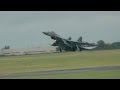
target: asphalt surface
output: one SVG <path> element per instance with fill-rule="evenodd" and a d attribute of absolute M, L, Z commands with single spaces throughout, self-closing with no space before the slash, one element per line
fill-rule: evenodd
<path fill-rule="evenodd" d="M 58 74 L 71 73 L 75 73 L 86 72 L 99 71 L 103 71 L 116 70 L 120 70 L 120 66 L 106 66 L 104 67 L 98 67 L 88 68 L 84 68 L 70 69 L 56 70 L 43 71 L 31 72 L 15 73 L 7 74 L 0 74 L 0 78 L 11 77 L 21 76 L 25 76 L 38 75 L 45 75 L 54 74 Z"/>

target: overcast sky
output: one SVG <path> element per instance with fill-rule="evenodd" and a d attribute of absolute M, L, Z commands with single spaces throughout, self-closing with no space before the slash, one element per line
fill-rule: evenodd
<path fill-rule="evenodd" d="M 41 32 L 49 31 L 53 31 L 65 38 L 68 38 L 70 35 L 72 38 L 72 40 L 76 40 L 81 36 L 83 37 L 83 41 L 86 41 L 91 43 L 95 43 L 99 40 L 103 40 L 107 43 L 117 42 L 120 41 L 120 11 L 0 11 L 0 48 L 2 48 L 6 45 L 10 45 L 11 48 L 15 48 L 40 47 L 46 47 L 53 43 L 54 41 L 47 36 L 46 36 Z"/>

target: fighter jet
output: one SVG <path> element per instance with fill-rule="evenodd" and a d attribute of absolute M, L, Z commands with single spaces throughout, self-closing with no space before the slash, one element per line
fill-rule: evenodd
<path fill-rule="evenodd" d="M 70 36 L 68 39 L 66 39 L 62 38 L 62 37 L 55 33 L 56 32 L 50 31 L 52 32 L 44 32 L 42 33 L 48 36 L 52 38 L 51 39 L 55 40 L 55 42 L 50 46 L 58 46 L 60 52 L 64 51 L 62 50 L 67 51 L 75 51 L 79 50 L 77 51 L 87 50 L 95 48 L 96 45 L 88 43 L 89 42 L 84 42 L 82 41 L 82 37 L 79 37 L 77 41 L 72 41 Z M 88 48 L 92 46 L 94 48 Z"/>

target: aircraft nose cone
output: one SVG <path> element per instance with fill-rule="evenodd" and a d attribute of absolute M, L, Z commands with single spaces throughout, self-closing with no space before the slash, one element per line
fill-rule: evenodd
<path fill-rule="evenodd" d="M 43 34 L 48 35 L 46 32 L 43 32 Z"/>

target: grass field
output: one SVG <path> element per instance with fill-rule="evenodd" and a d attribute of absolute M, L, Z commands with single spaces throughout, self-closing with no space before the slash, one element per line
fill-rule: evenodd
<path fill-rule="evenodd" d="M 112 70 L 110 71 L 103 71 L 93 72 L 89 72 L 75 73 L 71 73 L 67 74 L 69 73 L 65 74 L 56 74 L 52 75 L 54 74 L 48 75 L 38 75 L 26 76 L 22 76 L 8 77 L 3 78 L 6 79 L 120 79 L 120 70 Z"/>
<path fill-rule="evenodd" d="M 106 50 L 104 51 L 92 51 L 74 52 L 58 53 L 46 54 L 32 55 L 16 56 L 12 56 L 0 57 L 0 74 L 18 73 L 23 72 L 43 71 L 53 70 L 64 69 L 84 68 L 89 67 L 93 67 L 110 66 L 120 66 L 120 50 Z M 108 75 L 108 78 L 120 78 L 120 71 L 118 70 L 114 71 L 104 72 L 91 72 L 77 73 L 65 74 L 47 75 L 42 76 L 42 75 L 32 76 L 28 76 L 16 77 L 19 78 L 95 78 L 107 78 Z M 90 77 L 87 77 L 88 76 Z"/>

